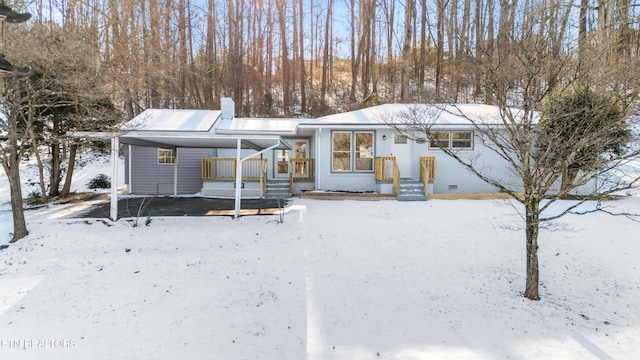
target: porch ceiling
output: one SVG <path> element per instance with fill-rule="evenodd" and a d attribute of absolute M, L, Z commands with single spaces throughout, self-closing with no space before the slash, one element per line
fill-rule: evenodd
<path fill-rule="evenodd" d="M 279 136 L 253 136 L 231 135 L 214 135 L 207 133 L 186 133 L 142 132 L 130 132 L 120 136 L 120 142 L 124 144 L 128 144 L 140 146 L 146 146 L 172 148 L 180 147 L 185 148 L 237 148 L 237 140 L 240 139 L 242 148 L 251 149 L 259 151 L 271 147 L 277 143 L 276 149 L 291 149 L 292 147 Z"/>

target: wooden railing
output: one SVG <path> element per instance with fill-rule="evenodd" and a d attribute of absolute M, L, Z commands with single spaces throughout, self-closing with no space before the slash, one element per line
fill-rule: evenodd
<path fill-rule="evenodd" d="M 396 161 L 395 162 L 395 158 L 392 164 L 392 174 L 393 186 L 395 191 L 395 195 L 398 196 L 400 195 L 400 171 Z"/>
<path fill-rule="evenodd" d="M 293 193 L 293 183 L 296 181 L 314 181 L 314 159 L 310 158 L 296 158 L 290 159 L 290 163 L 289 186 L 289 191 Z"/>
<path fill-rule="evenodd" d="M 420 157 L 420 162 L 421 166 L 420 177 L 422 180 L 423 178 L 427 181 L 435 180 L 436 176 L 436 166 L 435 161 L 436 161 L 435 157 Z M 422 169 L 424 164 L 424 170 Z"/>
<path fill-rule="evenodd" d="M 264 159 L 262 179 L 262 192 L 261 196 L 267 192 L 267 175 L 268 171 L 267 167 L 267 163 L 266 159 Z"/>
<path fill-rule="evenodd" d="M 389 181 L 393 179 L 393 168 L 392 164 L 396 162 L 395 156 L 385 156 L 383 157 L 376 157 L 375 160 L 375 173 L 374 171 L 375 180 L 380 181 Z"/>
<path fill-rule="evenodd" d="M 396 161 L 396 156 L 385 156 L 383 157 L 377 157 L 375 160 L 375 173 L 374 171 L 375 180 L 380 181 L 393 181 L 393 186 L 396 194 L 399 194 L 400 190 L 400 171 Z"/>
<path fill-rule="evenodd" d="M 201 158 L 201 176 L 203 180 L 232 180 L 236 178 L 237 158 Z M 266 173 L 267 159 L 257 159 L 246 159 L 243 164 L 242 178 L 249 180 L 258 180 L 262 177 L 266 185 Z"/>

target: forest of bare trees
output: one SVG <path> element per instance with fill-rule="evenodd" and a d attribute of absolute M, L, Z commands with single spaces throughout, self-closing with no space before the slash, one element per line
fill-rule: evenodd
<path fill-rule="evenodd" d="M 490 59 L 497 66 L 508 66 L 513 42 L 528 42 L 545 50 L 540 52 L 550 59 L 562 59 L 574 62 L 572 78 L 579 74 L 583 80 L 604 87 L 623 89 L 633 98 L 638 90 L 639 4 L 626 0 L 402 0 L 163 0 L 36 0 L 32 3 L 15 3 L 10 5 L 33 13 L 33 19 L 24 26 L 33 28 L 37 24 L 56 24 L 70 32 L 81 35 L 94 50 L 93 55 L 101 80 L 117 105 L 129 119 L 148 107 L 217 109 L 220 96 L 234 97 L 239 116 L 291 116 L 301 114 L 319 115 L 385 102 L 494 102 L 477 69 L 478 59 Z M 551 84 L 563 82 L 565 74 L 559 73 L 547 79 Z M 30 44 L 20 43 L 11 47 L 15 52 Z"/>

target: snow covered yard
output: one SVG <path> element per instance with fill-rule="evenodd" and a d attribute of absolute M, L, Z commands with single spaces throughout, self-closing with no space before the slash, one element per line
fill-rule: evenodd
<path fill-rule="evenodd" d="M 327 201 L 296 199 L 283 224 L 276 224 L 276 216 L 244 217 L 236 221 L 226 217 L 194 217 L 152 218 L 150 226 L 131 227 L 124 219 L 115 224 L 103 220 L 53 219 L 51 208 L 27 212 L 30 236 L 0 252 L 0 359 L 504 359 L 634 359 L 640 357 L 640 264 L 639 224 L 622 217 L 613 217 L 601 213 L 565 216 L 540 236 L 541 302 L 524 300 L 524 233 L 516 229 L 523 224 L 510 204 L 502 200 L 431 200 L 427 202 L 367 201 Z M 640 213 L 640 198 L 634 196 L 606 205 Z"/>

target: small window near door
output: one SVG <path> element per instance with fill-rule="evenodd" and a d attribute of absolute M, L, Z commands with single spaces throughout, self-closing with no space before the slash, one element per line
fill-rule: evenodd
<path fill-rule="evenodd" d="M 174 149 L 165 149 L 159 148 L 158 151 L 158 164 L 162 165 L 165 164 L 175 164 L 176 160 L 175 151 Z"/>
<path fill-rule="evenodd" d="M 396 134 L 394 138 L 394 143 L 397 144 L 407 144 L 407 136 L 403 135 Z"/>

